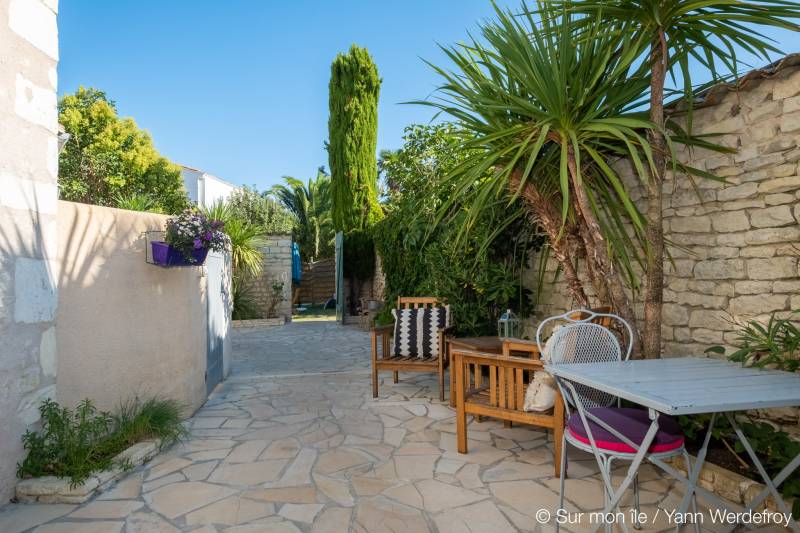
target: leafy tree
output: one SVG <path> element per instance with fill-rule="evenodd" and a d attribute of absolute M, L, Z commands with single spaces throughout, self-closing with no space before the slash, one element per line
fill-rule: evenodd
<path fill-rule="evenodd" d="M 514 202 L 510 208 L 506 199 L 494 202 L 475 219 L 467 238 L 459 240 L 456 236 L 467 221 L 467 215 L 476 199 L 465 192 L 460 197 L 458 204 L 445 219 L 439 220 L 439 208 L 452 197 L 456 184 L 448 176 L 477 153 L 474 149 L 463 150 L 464 133 L 451 123 L 432 126 L 413 125 L 405 129 L 404 146 L 395 152 L 383 152 L 380 166 L 387 183 L 386 217 L 373 227 L 374 240 L 385 274 L 388 309 L 393 307 L 398 295 L 431 294 L 448 299 L 460 334 L 483 335 L 496 332 L 496 321 L 502 311 L 510 307 L 523 314 L 529 310 L 529 293 L 522 287 L 521 272 L 528 252 L 539 247 L 541 240 L 527 221 L 519 202 Z"/>
<path fill-rule="evenodd" d="M 329 136 L 328 149 L 331 174 L 332 220 L 335 229 L 346 231 L 366 228 L 382 217 L 377 195 L 377 168 L 376 159 L 377 137 L 377 107 L 381 82 L 377 69 L 367 49 L 353 45 L 347 54 L 339 54 L 332 63 L 329 87 Z"/>
<path fill-rule="evenodd" d="M 645 271 L 643 353 L 650 357 L 661 357 L 661 318 L 663 298 L 665 248 L 663 225 L 663 182 L 669 159 L 665 133 L 668 117 L 664 111 L 666 74 L 683 78 L 683 94 L 689 105 L 688 126 L 691 131 L 692 63 L 704 66 L 716 83 L 729 74 L 735 75 L 742 64 L 736 53 L 737 48 L 769 60 L 769 52 L 779 52 L 770 40 L 756 31 L 759 26 L 775 26 L 800 31 L 800 26 L 789 21 L 800 18 L 800 4 L 792 1 L 776 0 L 742 1 L 738 0 L 571 0 L 552 3 L 588 17 L 575 19 L 577 27 L 585 27 L 598 18 L 620 32 L 620 52 L 641 59 L 642 73 L 649 76 L 649 119 L 656 126 L 647 131 L 648 141 L 653 149 L 653 165 L 645 182 L 647 195 L 646 220 L 646 237 L 649 247 Z"/>
<path fill-rule="evenodd" d="M 255 187 L 245 187 L 235 190 L 228 199 L 227 204 L 229 208 L 236 217 L 252 225 L 262 227 L 265 234 L 286 234 L 291 233 L 294 227 L 294 221 L 291 214 L 279 203 L 269 197 L 267 192 L 259 193 Z"/>
<path fill-rule="evenodd" d="M 149 198 L 154 208 L 169 213 L 177 213 L 187 206 L 188 202 L 179 168 L 157 153 L 149 133 L 139 129 L 131 118 L 118 118 L 114 102 L 108 99 L 104 92 L 91 88 L 81 88 L 74 94 L 64 96 L 59 103 L 59 120 L 71 137 L 60 154 L 58 183 L 61 198 L 67 200 L 116 207 L 120 198 L 129 198 L 135 195 Z"/>
<path fill-rule="evenodd" d="M 290 177 L 283 177 L 285 185 L 275 185 L 271 192 L 278 200 L 282 206 L 294 216 L 296 229 L 296 240 L 300 246 L 301 257 L 306 261 L 311 261 L 332 256 L 334 248 L 334 234 L 331 213 L 331 178 L 325 173 L 324 168 L 320 167 L 315 178 L 310 178 L 306 184 L 297 179 Z"/>

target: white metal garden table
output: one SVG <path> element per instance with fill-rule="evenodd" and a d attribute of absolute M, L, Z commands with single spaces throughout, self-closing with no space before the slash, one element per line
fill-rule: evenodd
<path fill-rule="evenodd" d="M 613 362 L 548 364 L 544 368 L 556 377 L 604 391 L 649 409 L 651 422 L 650 428 L 642 443 L 632 443 L 612 428 L 605 428 L 637 450 L 625 478 L 616 489 L 609 485 L 610 500 L 606 503 L 605 513 L 613 512 L 630 484 L 657 432 L 659 413 L 670 415 L 712 414 L 711 422 L 694 465 L 687 465 L 688 476 L 684 476 L 673 467 L 656 458 L 648 460 L 686 485 L 686 490 L 678 511 L 685 514 L 694 493 L 724 509 L 729 509 L 732 504 L 724 502 L 714 494 L 698 486 L 698 478 L 704 462 L 714 422 L 720 413 L 727 417 L 741 442 L 763 479 L 766 486 L 749 505 L 746 511 L 754 509 L 771 494 L 782 513 L 791 513 L 776 488 L 800 465 L 800 454 L 796 457 L 774 478 L 769 477 L 734 417 L 733 412 L 753 409 L 800 406 L 800 375 L 788 372 L 743 367 L 738 364 L 715 359 L 686 357 Z M 797 522 L 792 521 L 790 527 L 796 532 L 800 532 Z"/>

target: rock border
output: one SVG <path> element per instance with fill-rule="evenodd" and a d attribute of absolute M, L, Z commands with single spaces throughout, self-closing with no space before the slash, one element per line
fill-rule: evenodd
<path fill-rule="evenodd" d="M 51 476 L 24 479 L 18 482 L 16 489 L 16 499 L 23 503 L 57 503 L 80 504 L 103 492 L 112 486 L 118 480 L 128 474 L 129 470 L 117 467 L 113 469 L 94 473 L 81 484 L 73 487 L 70 478 Z M 135 444 L 123 451 L 114 458 L 115 463 L 127 461 L 135 467 L 144 464 L 154 457 L 160 450 L 161 441 L 157 440 L 146 440 Z"/>
<path fill-rule="evenodd" d="M 698 484 L 705 489 L 725 499 L 741 505 L 749 505 L 753 500 L 764 488 L 764 484 L 712 463 L 706 461 L 700 473 Z M 683 456 L 678 456 L 672 459 L 672 463 L 681 474 L 687 475 Z M 759 509 L 767 509 L 778 512 L 778 507 L 770 494 L 763 504 L 759 504 Z M 786 500 L 787 505 L 791 510 L 794 499 Z M 697 457 L 691 456 L 695 462 Z"/>
<path fill-rule="evenodd" d="M 278 317 L 274 318 L 241 320 L 232 320 L 232 324 L 233 328 L 245 328 L 266 327 L 283 326 L 286 322 L 285 317 Z"/>

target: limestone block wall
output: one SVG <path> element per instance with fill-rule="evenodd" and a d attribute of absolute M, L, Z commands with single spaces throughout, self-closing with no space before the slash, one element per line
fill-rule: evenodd
<path fill-rule="evenodd" d="M 6 501 L 13 493 L 16 463 L 22 458 L 21 435 L 39 420 L 38 407 L 41 399 L 55 396 L 55 380 L 57 365 L 55 318 L 58 300 L 56 284 L 57 270 L 54 260 L 57 246 L 56 224 L 58 155 L 56 93 L 57 85 L 56 66 L 58 61 L 57 0 L 0 0 L 0 138 L 0 495 L 0 501 Z"/>
<path fill-rule="evenodd" d="M 717 91 L 712 104 L 695 110 L 694 126 L 700 133 L 723 133 L 715 142 L 738 149 L 736 154 L 724 154 L 703 150 L 682 153 L 682 160 L 726 179 L 727 184 L 696 178 L 697 192 L 686 176 L 670 177 L 665 184 L 665 236 L 675 244 L 670 249 L 674 261 L 666 266 L 666 282 L 663 324 L 664 355 L 701 355 L 707 347 L 720 344 L 730 346 L 735 342 L 735 321 L 766 320 L 773 311 L 782 317 L 800 308 L 800 224 L 800 65 L 786 67 L 771 76 L 753 78 L 737 92 Z M 574 306 L 564 282 L 550 284 L 557 266 L 550 260 L 536 317 L 559 313 Z M 785 429 L 800 434 L 797 410 L 771 411 L 771 418 Z M 538 285 L 538 266 L 535 262 L 526 274 L 527 284 L 532 288 Z M 643 201 L 641 191 L 632 186 L 634 199 Z M 530 320 L 527 332 L 531 334 L 536 320 Z"/>
<path fill-rule="evenodd" d="M 247 281 L 247 285 L 261 311 L 264 318 L 282 317 L 290 322 L 292 314 L 292 253 L 291 248 L 292 240 L 291 235 L 272 235 L 267 238 L 265 245 L 262 249 L 263 269 L 259 277 Z M 273 297 L 273 284 L 283 284 L 279 298 L 280 302 L 276 305 L 274 316 L 267 316 Z"/>
<path fill-rule="evenodd" d="M 800 65 L 781 69 L 774 77 L 753 80 L 739 91 L 723 93 L 714 104 L 695 110 L 695 129 L 702 133 L 726 133 L 715 139 L 721 144 L 739 149 L 735 154 L 722 154 L 705 150 L 685 151 L 682 160 L 726 179 L 726 184 L 696 177 L 697 190 L 686 176 L 668 177 L 665 186 L 665 235 L 675 245 L 670 248 L 673 261 L 667 265 L 664 316 L 665 353 L 672 355 L 696 354 L 712 344 L 730 344 L 735 341 L 731 320 L 766 319 L 773 311 L 785 316 L 793 309 L 800 309 L 800 224 Z M 537 315 L 548 315 L 572 307 L 570 294 L 562 281 L 550 285 L 557 264 L 550 260 Z M 529 287 L 538 286 L 536 261 L 526 274 Z M 639 189 L 631 187 L 633 198 L 641 203 L 643 196 Z"/>

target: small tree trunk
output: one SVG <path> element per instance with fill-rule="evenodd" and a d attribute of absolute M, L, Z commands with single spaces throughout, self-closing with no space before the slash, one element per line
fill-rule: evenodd
<path fill-rule="evenodd" d="M 587 252 L 585 242 L 591 238 L 588 234 L 586 224 L 576 224 L 578 233 L 575 240 L 578 246 L 582 248 L 582 254 L 585 258 L 586 262 L 586 267 L 595 290 L 595 294 L 599 305 L 604 305 L 612 303 L 609 293 L 608 281 L 600 271 L 594 257 Z"/>
<path fill-rule="evenodd" d="M 644 301 L 644 320 L 643 355 L 648 358 L 659 358 L 661 354 L 661 332 L 664 279 L 664 259 L 665 251 L 663 225 L 663 179 L 666 172 L 666 154 L 665 139 L 661 130 L 650 130 L 647 135 L 653 150 L 654 168 L 647 188 L 646 227 L 646 237 L 649 248 L 647 256 Z M 650 92 L 650 120 L 660 128 L 665 126 L 664 118 L 663 98 L 666 69 L 666 49 L 663 30 L 651 46 L 652 73 Z"/>
<path fill-rule="evenodd" d="M 589 261 L 594 261 L 594 266 L 596 273 L 605 279 L 608 287 L 608 295 L 616 312 L 637 332 L 637 324 L 634 312 L 627 294 L 610 257 L 599 224 L 594 215 L 588 197 L 582 184 L 578 182 L 576 164 L 573 150 L 571 145 L 568 149 L 568 170 L 574 189 L 577 210 L 585 222 L 586 239 L 584 241 Z M 634 352 L 639 352 L 642 345 L 638 333 L 633 340 Z"/>
<path fill-rule="evenodd" d="M 567 284 L 574 299 L 579 306 L 588 308 L 590 304 L 572 259 L 566 235 L 561 235 L 561 218 L 549 202 L 538 190 L 533 184 L 527 182 L 521 192 L 522 197 L 542 228 L 548 236 L 549 245 L 555 258 L 561 267 Z M 511 194 L 516 194 L 521 184 L 521 171 L 516 170 L 511 173 L 509 184 Z"/>

